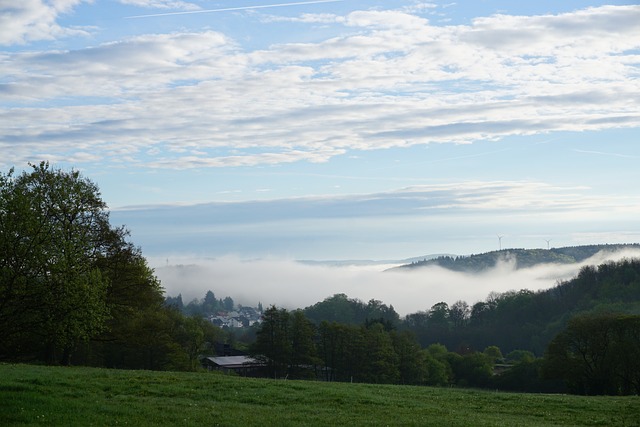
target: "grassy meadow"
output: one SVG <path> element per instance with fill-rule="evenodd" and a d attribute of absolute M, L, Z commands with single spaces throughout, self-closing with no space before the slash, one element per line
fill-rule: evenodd
<path fill-rule="evenodd" d="M 586 425 L 609 426 L 640 426 L 640 397 L 591 397 L 560 395 L 522 394 L 460 389 L 383 385 L 291 381 L 243 378 L 207 372 L 189 373 L 113 370 L 77 367 L 72 368 L 0 364 L 0 426 L 38 425 L 61 426 L 171 425 L 175 426 L 307 426 L 347 425 L 386 426 L 577 426 Z"/>

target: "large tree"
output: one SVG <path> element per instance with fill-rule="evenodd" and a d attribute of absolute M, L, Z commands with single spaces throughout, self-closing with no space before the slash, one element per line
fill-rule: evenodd
<path fill-rule="evenodd" d="M 9 352 L 18 353 L 39 350 L 41 358 L 53 363 L 61 350 L 63 361 L 68 361 L 70 352 L 79 341 L 86 340 L 103 329 L 108 315 L 106 296 L 108 282 L 94 262 L 104 251 L 105 237 L 110 230 L 106 205 L 101 199 L 97 186 L 76 171 L 67 172 L 51 168 L 47 162 L 31 166 L 32 170 L 15 176 L 13 170 L 0 176 L 0 334 L 5 338 L 2 353 Z"/>
<path fill-rule="evenodd" d="M 547 378 L 555 379 L 562 378 L 572 392 L 583 394 L 636 394 L 640 392 L 640 323 L 640 316 L 603 313 L 605 314 L 590 314 L 577 316 L 571 319 L 566 329 L 556 336 L 550 344 L 545 355 L 544 373 Z"/>

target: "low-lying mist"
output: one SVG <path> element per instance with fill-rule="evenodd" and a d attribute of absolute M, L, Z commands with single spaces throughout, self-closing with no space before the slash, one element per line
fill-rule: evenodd
<path fill-rule="evenodd" d="M 401 316 L 419 311 L 427 310 L 436 303 L 443 301 L 451 304 L 459 299 L 471 304 L 484 300 L 489 293 L 526 289 L 533 291 L 552 288 L 558 281 L 572 279 L 584 265 L 598 265 L 608 261 L 640 257 L 640 250 L 624 250 L 615 252 L 601 252 L 581 263 L 567 264 L 543 264 L 530 268 L 517 269 L 517 259 L 506 257 L 493 268 L 478 274 L 456 272 L 437 267 L 384 271 L 396 265 L 349 265 L 345 266 L 311 265 L 285 259 L 262 259 L 246 261 L 232 256 L 212 260 L 202 259 L 173 259 L 171 263 L 156 268 L 156 275 L 161 280 L 168 296 L 181 294 L 185 304 L 196 298 L 203 298 L 208 289 L 213 291 L 218 299 L 228 296 L 241 305 L 256 306 L 260 301 L 264 307 L 271 305 L 291 309 L 307 307 L 337 293 L 342 293 L 365 302 L 371 299 L 379 300 L 388 305 L 392 305 Z"/>

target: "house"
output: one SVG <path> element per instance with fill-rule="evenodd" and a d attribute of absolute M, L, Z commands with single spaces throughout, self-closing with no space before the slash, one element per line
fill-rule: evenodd
<path fill-rule="evenodd" d="M 216 315 L 209 316 L 209 321 L 213 324 L 221 328 L 240 328 L 252 326 L 261 322 L 260 314 L 254 309 L 250 307 L 241 307 L 238 311 L 224 312 L 219 313 Z"/>
<path fill-rule="evenodd" d="M 261 368 L 263 368 L 265 364 L 249 356 L 244 355 L 240 356 L 231 356 L 209 357 L 205 357 L 201 359 L 202 366 L 210 371 L 215 370 L 227 373 L 233 372 L 242 376 L 259 376 Z"/>

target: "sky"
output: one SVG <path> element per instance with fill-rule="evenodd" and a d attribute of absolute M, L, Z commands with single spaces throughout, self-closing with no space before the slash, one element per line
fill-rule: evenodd
<path fill-rule="evenodd" d="M 175 0 L 0 0 L 0 168 L 5 171 L 45 160 L 60 168 L 76 168 L 99 186 L 114 224 L 128 227 L 132 240 L 159 266 L 187 259 L 232 259 L 239 270 L 245 260 L 394 260 L 440 253 L 465 255 L 507 248 L 540 248 L 587 244 L 640 242 L 640 175 L 640 6 L 637 1 L 545 1 L 527 2 L 480 0 L 445 1 L 391 0 L 280 1 L 248 0 L 187 1 Z"/>

